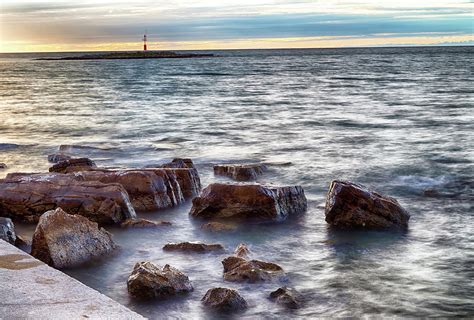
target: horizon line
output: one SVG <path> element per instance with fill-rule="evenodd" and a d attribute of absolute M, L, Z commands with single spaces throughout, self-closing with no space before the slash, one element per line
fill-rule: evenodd
<path fill-rule="evenodd" d="M 237 49 L 233 48 L 223 49 L 188 49 L 166 50 L 146 50 L 149 51 L 243 51 L 260 50 L 264 51 L 277 50 L 313 50 L 317 49 L 322 50 L 347 49 L 381 48 L 413 48 L 436 47 L 474 47 L 474 44 L 465 44 L 434 44 L 397 45 L 385 45 L 363 46 L 350 46 L 328 47 L 312 47 L 272 48 L 247 48 Z M 0 54 L 37 54 L 60 53 L 81 53 L 108 52 L 138 52 L 145 51 L 142 49 L 135 50 L 95 50 L 73 51 L 38 51 L 8 52 L 0 52 Z"/>

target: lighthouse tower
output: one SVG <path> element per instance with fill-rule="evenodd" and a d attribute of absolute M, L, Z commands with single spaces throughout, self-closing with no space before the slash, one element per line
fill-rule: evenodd
<path fill-rule="evenodd" d="M 145 51 L 147 51 L 147 36 L 145 32 L 143 39 L 143 44 L 144 42 L 143 49 Z"/>

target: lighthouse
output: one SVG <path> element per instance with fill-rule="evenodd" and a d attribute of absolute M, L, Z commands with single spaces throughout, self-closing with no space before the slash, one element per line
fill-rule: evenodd
<path fill-rule="evenodd" d="M 146 51 L 147 51 L 147 37 L 146 32 L 143 37 L 143 50 Z"/>

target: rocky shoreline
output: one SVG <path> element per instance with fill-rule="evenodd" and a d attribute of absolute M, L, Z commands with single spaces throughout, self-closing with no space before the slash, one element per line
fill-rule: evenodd
<path fill-rule="evenodd" d="M 237 226 L 252 223 L 284 223 L 289 217 L 303 215 L 307 209 L 307 200 L 302 186 L 266 186 L 252 182 L 260 175 L 264 175 L 267 167 L 257 164 L 239 164 L 219 165 L 214 167 L 214 174 L 225 176 L 237 182 L 213 183 L 202 189 L 199 173 L 191 159 L 176 159 L 163 165 L 142 168 L 116 169 L 98 167 L 93 160 L 86 158 L 76 158 L 62 154 L 49 155 L 48 160 L 55 163 L 47 173 L 10 173 L 0 181 L 0 239 L 19 246 L 14 227 L 15 221 L 37 224 L 31 244 L 31 255 L 57 269 L 77 267 L 92 260 L 99 260 L 114 252 L 117 247 L 111 234 L 103 228 L 112 225 L 118 225 L 124 228 L 134 228 L 172 226 L 168 221 L 157 222 L 137 218 L 136 212 L 157 211 L 181 205 L 185 200 L 192 200 L 189 218 L 202 222 L 201 229 L 218 233 L 234 232 Z M 395 199 L 378 193 L 358 184 L 345 181 L 333 180 L 328 190 L 325 208 L 325 220 L 333 228 L 344 230 L 352 229 L 365 230 L 406 230 L 410 216 Z M 149 261 L 138 261 L 127 279 L 127 288 L 132 299 L 162 299 L 177 295 L 185 295 L 193 290 L 192 278 L 170 265 L 158 266 Z M 231 255 L 222 260 L 223 269 L 222 278 L 223 282 L 241 282 L 245 283 L 272 282 L 287 278 L 284 268 L 273 262 L 251 259 L 252 253 L 245 244 L 240 244 Z M 202 300 L 202 305 L 212 310 L 229 312 L 249 308 L 248 302 L 235 290 L 223 287 L 208 289 Z M 226 248 L 219 243 L 184 242 L 165 244 L 163 250 L 177 254 L 211 254 L 215 252 L 226 252 Z M 269 293 L 269 299 L 286 308 L 292 309 L 299 308 L 304 301 L 299 293 L 292 288 L 280 287 Z"/>

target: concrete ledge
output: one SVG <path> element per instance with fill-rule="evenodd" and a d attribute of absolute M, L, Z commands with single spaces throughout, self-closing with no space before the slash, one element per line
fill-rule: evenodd
<path fill-rule="evenodd" d="M 137 319 L 146 319 L 104 295 L 61 272 L 50 267 L 6 242 L 0 239 L 0 319 Z"/>

